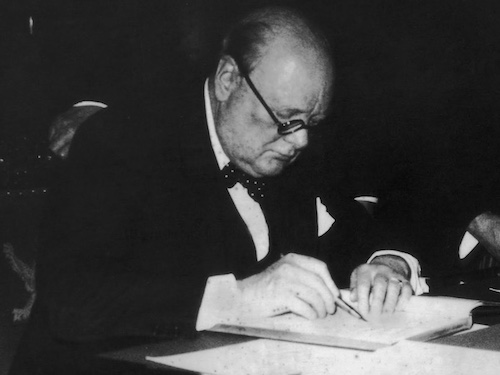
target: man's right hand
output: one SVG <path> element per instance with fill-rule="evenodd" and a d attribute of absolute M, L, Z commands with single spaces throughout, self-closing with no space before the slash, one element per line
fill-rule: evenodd
<path fill-rule="evenodd" d="M 314 258 L 298 254 L 290 253 L 280 259 L 264 271 L 243 280 L 237 281 L 241 299 L 239 307 L 241 313 L 246 316 L 259 317 L 265 317 L 290 312 L 297 314 L 309 319 L 323 318 L 328 314 L 333 314 L 336 310 L 335 299 L 341 294 L 331 277 L 326 264 Z"/>

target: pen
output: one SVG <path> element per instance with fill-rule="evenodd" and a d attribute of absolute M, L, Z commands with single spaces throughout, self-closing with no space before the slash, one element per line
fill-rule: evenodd
<path fill-rule="evenodd" d="M 340 296 L 336 297 L 335 302 L 339 308 L 340 308 L 352 315 L 364 321 L 366 321 L 366 320 L 352 305 L 347 302 L 339 295 Z"/>

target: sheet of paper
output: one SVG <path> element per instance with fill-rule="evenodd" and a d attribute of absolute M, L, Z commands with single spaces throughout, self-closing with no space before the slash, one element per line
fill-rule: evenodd
<path fill-rule="evenodd" d="M 384 374 L 400 374 L 411 375 L 416 374 L 465 375 L 498 375 L 500 367 L 500 352 L 409 341 L 402 341 L 395 345 L 373 352 L 360 351 L 262 339 L 249 342 L 201 351 L 162 357 L 147 357 L 147 359 L 158 363 L 206 374 L 229 375 L 293 375 L 297 374 L 308 375 L 336 374 L 355 375 L 367 373 L 371 375 Z"/>
<path fill-rule="evenodd" d="M 420 297 L 412 298 L 403 311 L 398 311 L 393 314 L 384 315 L 377 319 L 371 319 L 367 322 L 356 318 L 339 308 L 335 314 L 322 319 L 309 320 L 290 313 L 274 317 L 255 320 L 241 320 L 230 323 L 231 324 L 253 329 L 239 334 L 253 334 L 260 337 L 277 338 L 266 334 L 266 330 L 297 333 L 309 336 L 336 337 L 386 345 L 390 345 L 407 338 L 428 339 L 444 334 L 470 328 L 471 324 L 470 311 L 481 303 L 479 301 L 444 297 Z M 309 341 L 305 340 L 298 341 L 318 343 L 320 341 Z M 359 349 L 363 346 L 354 346 Z"/>

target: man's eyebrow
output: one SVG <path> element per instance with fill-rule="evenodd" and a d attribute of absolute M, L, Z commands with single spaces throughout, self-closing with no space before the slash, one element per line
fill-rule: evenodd
<path fill-rule="evenodd" d="M 287 109 L 277 110 L 275 112 L 279 117 L 288 118 L 294 117 L 303 114 L 307 111 L 296 108 L 285 108 Z"/>
<path fill-rule="evenodd" d="M 288 109 L 279 110 L 275 111 L 275 114 L 279 117 L 285 119 L 291 119 L 307 112 L 307 111 L 296 108 L 286 108 Z M 320 122 L 324 120 L 329 117 L 331 113 L 331 109 L 328 109 L 327 111 L 321 114 L 317 114 L 312 116 L 311 119 L 312 119 L 317 122 Z"/>

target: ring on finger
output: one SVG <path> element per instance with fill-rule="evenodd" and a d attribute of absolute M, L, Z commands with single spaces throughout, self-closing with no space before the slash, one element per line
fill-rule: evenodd
<path fill-rule="evenodd" d="M 388 279 L 389 284 L 390 283 L 394 283 L 392 284 L 396 283 L 401 287 L 402 287 L 404 283 L 405 282 L 395 277 L 392 277 Z"/>

